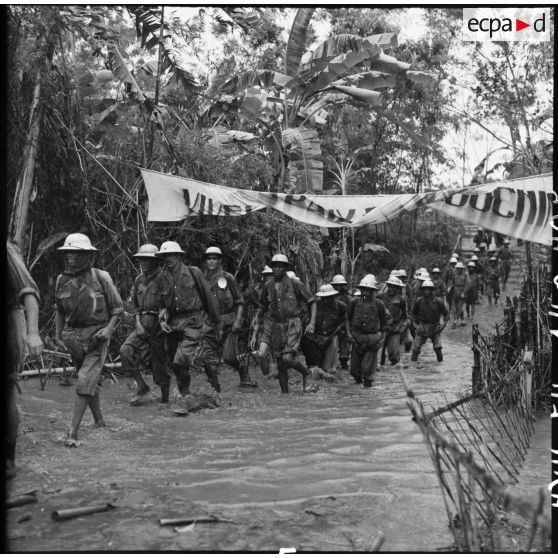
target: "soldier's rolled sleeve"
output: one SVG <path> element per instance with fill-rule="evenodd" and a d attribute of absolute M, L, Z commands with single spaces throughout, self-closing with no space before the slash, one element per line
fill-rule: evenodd
<path fill-rule="evenodd" d="M 110 315 L 113 316 L 122 314 L 124 310 L 123 303 L 122 299 L 112 279 L 109 274 L 105 272 L 104 274 L 105 278 L 104 285 L 105 290 L 105 294 Z"/>
<path fill-rule="evenodd" d="M 28 294 L 32 294 L 40 302 L 39 290 L 34 280 L 27 269 L 20 253 L 16 246 L 8 242 L 7 245 L 7 256 L 9 283 L 14 286 L 14 290 L 16 294 L 16 299 L 19 304 L 23 305 L 23 299 Z"/>
<path fill-rule="evenodd" d="M 233 303 L 235 306 L 240 305 L 244 305 L 245 302 L 242 293 L 234 276 L 230 275 L 230 285 L 229 285 L 231 293 L 233 297 Z"/>
<path fill-rule="evenodd" d="M 308 305 L 314 302 L 317 302 L 318 298 L 310 293 L 306 286 L 300 281 L 295 280 L 293 283 L 293 287 L 297 298 L 302 299 Z"/>
<path fill-rule="evenodd" d="M 221 323 L 221 315 L 219 306 L 219 302 L 211 290 L 200 269 L 193 266 L 190 269 L 193 277 L 197 285 L 200 297 L 210 318 L 213 323 Z"/>
<path fill-rule="evenodd" d="M 137 277 L 134 282 L 130 296 L 129 307 L 130 314 L 134 316 L 141 314 L 139 308 L 137 301 L 137 289 L 139 280 Z"/>

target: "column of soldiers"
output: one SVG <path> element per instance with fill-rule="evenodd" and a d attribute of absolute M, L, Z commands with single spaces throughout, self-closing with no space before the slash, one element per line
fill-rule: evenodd
<path fill-rule="evenodd" d="M 502 264 L 499 268 L 497 255 L 480 242 L 466 267 L 455 252 L 442 273 L 436 266 L 430 273 L 424 268 L 418 268 L 409 284 L 405 270 L 393 270 L 381 289 L 374 275 L 365 275 L 351 296 L 344 276 L 337 275 L 313 295 L 293 272 L 286 255 L 276 254 L 261 273 L 261 280 L 251 298 L 256 308 L 249 345 L 264 376 L 270 375 L 270 358 L 275 360 L 281 394 L 289 393 L 289 370 L 301 373 L 303 391 L 312 391 L 310 366 L 317 366 L 329 375 L 335 375 L 338 361 L 363 388 L 371 388 L 379 363 L 396 365 L 401 359 L 401 350 L 411 353 L 411 361 L 417 361 L 423 345 L 430 339 L 438 361 L 443 361 L 441 335 L 453 312 L 453 327 L 474 315 L 481 294 L 486 293 L 490 305 L 498 302 L 500 277 L 504 288 L 513 256 L 506 239 L 499 253 Z M 128 308 L 135 325 L 119 349 L 123 369 L 136 380 L 137 389 L 129 404 L 140 405 L 151 390 L 139 367 L 148 358 L 154 382 L 161 391 L 161 403 L 168 403 L 172 375 L 179 391 L 175 410 L 183 409 L 190 394 L 191 368 L 198 365 L 204 369 L 210 387 L 220 393 L 219 364 L 223 361 L 238 372 L 241 387 L 257 387 L 248 370 L 246 354 L 240 355 L 238 337 L 242 330 L 245 300 L 234 276 L 222 268 L 223 255 L 219 247 L 209 247 L 205 252 L 203 270 L 184 262 L 185 253 L 177 242 L 167 241 L 159 247 L 145 243 L 134 256 L 142 270 L 133 283 Z M 70 353 L 77 369 L 76 393 L 72 420 L 64 444 L 78 447 L 78 431 L 86 409 L 90 409 L 97 427 L 105 426 L 100 404 L 99 383 L 111 337 L 125 306 L 108 272 L 93 267 L 96 249 L 85 234 L 69 234 L 60 250 L 65 256 L 63 272 L 57 278 L 55 290 L 55 343 Z M 27 316 L 27 336 L 19 332 L 10 359 L 11 379 L 22 366 L 23 346 L 36 357 L 42 350 L 37 323 L 39 293 L 15 248 L 8 243 L 10 289 L 9 308 L 15 325 L 9 329 L 14 333 L 26 330 L 18 322 L 23 306 Z M 13 411 L 8 432 L 8 456 L 13 466 L 17 412 Z M 11 396 L 8 408 L 16 407 Z"/>

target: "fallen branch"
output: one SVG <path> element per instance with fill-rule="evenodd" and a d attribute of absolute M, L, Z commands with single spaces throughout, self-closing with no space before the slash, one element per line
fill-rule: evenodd
<path fill-rule="evenodd" d="M 207 515 L 205 516 L 186 517 L 180 518 L 160 519 L 159 521 L 161 526 L 172 526 L 187 525 L 193 523 L 206 523 L 215 522 L 238 523 L 234 521 L 220 518 L 212 515 Z"/>
<path fill-rule="evenodd" d="M 25 370 L 20 373 L 20 378 L 26 378 L 39 377 L 48 374 L 53 375 L 67 373 L 74 373 L 77 369 L 73 366 L 66 367 L 56 367 L 49 371 L 47 370 L 37 369 Z M 105 363 L 102 367 L 110 370 L 122 368 L 122 362 L 117 363 Z"/>

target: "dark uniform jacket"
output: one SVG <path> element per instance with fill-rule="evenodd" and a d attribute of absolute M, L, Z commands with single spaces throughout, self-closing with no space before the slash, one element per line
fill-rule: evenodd
<path fill-rule="evenodd" d="M 163 271 L 159 268 L 149 275 L 142 273 L 135 279 L 130 296 L 129 305 L 130 303 L 130 313 L 134 316 L 139 315 L 143 326 L 150 331 L 158 327 L 159 295 L 155 284 Z"/>
<path fill-rule="evenodd" d="M 213 294 L 200 269 L 196 267 L 182 264 L 174 274 L 164 268 L 157 280 L 156 285 L 159 298 L 159 308 L 166 308 L 169 312 L 170 320 L 198 316 L 205 310 L 213 324 L 221 323 L 221 316 L 218 301 Z"/>
<path fill-rule="evenodd" d="M 300 317 L 303 304 L 309 305 L 317 299 L 313 296 L 302 282 L 291 278 L 285 274 L 280 282 L 276 282 L 273 278 L 266 282 L 262 291 L 261 299 L 261 303 L 266 312 L 266 317 L 277 321 L 283 323 L 291 318 Z"/>
<path fill-rule="evenodd" d="M 352 332 L 363 334 L 370 334 L 377 333 L 386 329 L 388 324 L 388 316 L 384 303 L 380 300 L 375 298 L 373 301 L 366 301 L 361 298 L 354 298 L 349 303 L 347 310 L 347 319 L 350 324 Z"/>
<path fill-rule="evenodd" d="M 244 298 L 236 281 L 233 275 L 221 269 L 212 272 L 205 269 L 204 277 L 209 285 L 210 289 L 218 300 L 221 316 L 224 325 L 231 325 L 234 321 L 236 317 L 236 307 L 240 304 L 244 304 Z M 223 278 L 227 281 L 225 288 L 221 288 L 218 284 L 219 278 Z"/>
<path fill-rule="evenodd" d="M 419 297 L 414 304 L 412 312 L 413 321 L 417 322 L 420 324 L 438 324 L 439 322 L 440 316 L 447 316 L 448 312 L 446 306 L 442 300 L 436 297 L 432 297 L 428 299 L 424 297 Z"/>
<path fill-rule="evenodd" d="M 318 302 L 315 326 L 315 332 L 317 335 L 328 336 L 332 335 L 337 328 L 339 326 L 344 323 L 345 318 L 346 306 L 342 301 L 335 299 L 333 302 L 333 308 L 324 304 L 321 300 Z"/>
<path fill-rule="evenodd" d="M 434 296 L 437 297 L 444 299 L 446 295 L 446 285 L 442 278 L 438 278 L 435 280 L 433 280 L 434 286 Z"/>
<path fill-rule="evenodd" d="M 384 304 L 391 317 L 390 326 L 390 331 L 399 331 L 399 327 L 402 322 L 408 318 L 407 311 L 407 302 L 405 296 L 397 295 L 390 297 L 387 292 L 382 295 L 379 298 Z"/>
<path fill-rule="evenodd" d="M 121 314 L 123 310 L 122 300 L 108 272 L 94 268 L 90 269 L 76 276 L 64 273 L 58 276 L 55 291 L 55 307 L 65 315 L 65 327 L 76 328 L 84 328 L 98 325 L 103 326 L 107 324 L 111 316 Z"/>

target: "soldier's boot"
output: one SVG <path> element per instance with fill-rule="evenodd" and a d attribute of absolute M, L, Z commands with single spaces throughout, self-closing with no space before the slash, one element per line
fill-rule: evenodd
<path fill-rule="evenodd" d="M 189 395 L 190 391 L 190 383 L 191 377 L 188 368 L 184 366 L 175 364 L 173 367 L 173 371 L 175 375 L 178 389 L 181 396 L 185 396 Z"/>
<path fill-rule="evenodd" d="M 414 362 L 418 361 L 419 351 L 413 350 L 411 356 L 411 361 L 415 361 Z"/>
<path fill-rule="evenodd" d="M 208 378 L 210 384 L 217 393 L 221 393 L 221 387 L 218 380 L 218 370 L 217 366 L 206 363 L 204 363 L 204 369 Z"/>
<path fill-rule="evenodd" d="M 381 358 L 380 365 L 385 365 L 386 361 L 386 353 L 384 352 L 382 352 Z"/>
<path fill-rule="evenodd" d="M 170 384 L 168 383 L 160 385 L 161 393 L 161 403 L 167 403 L 169 402 Z"/>
<path fill-rule="evenodd" d="M 278 377 L 281 390 L 282 393 L 285 394 L 289 393 L 288 376 L 288 368 L 282 363 L 278 363 Z"/>
<path fill-rule="evenodd" d="M 347 370 L 348 368 L 348 359 L 344 358 L 340 358 L 339 361 L 340 361 L 340 365 L 342 369 Z"/>
<path fill-rule="evenodd" d="M 363 380 L 363 388 L 370 388 L 372 385 L 372 380 Z"/>
<path fill-rule="evenodd" d="M 407 353 L 411 351 L 412 345 L 412 340 L 404 345 L 404 352 Z"/>
<path fill-rule="evenodd" d="M 436 354 L 438 363 L 439 362 L 443 362 L 443 358 L 442 349 L 440 348 L 435 348 L 434 350 Z"/>
<path fill-rule="evenodd" d="M 238 369 L 240 380 L 240 387 L 257 387 L 257 383 L 251 379 L 247 366 L 240 365 Z"/>
<path fill-rule="evenodd" d="M 258 359 L 259 365 L 263 375 L 265 376 L 269 376 L 270 372 L 270 362 L 269 358 L 265 357 L 258 357 Z"/>

